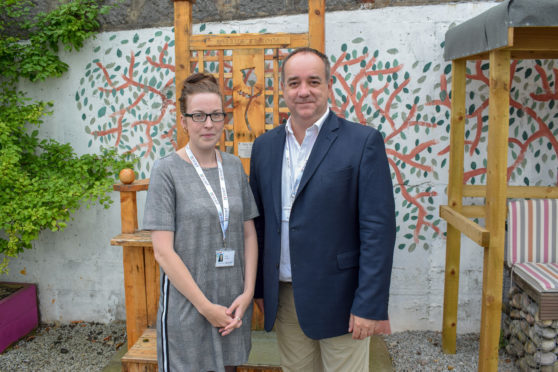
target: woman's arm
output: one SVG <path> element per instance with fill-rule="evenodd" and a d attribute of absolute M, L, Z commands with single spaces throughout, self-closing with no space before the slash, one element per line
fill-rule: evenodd
<path fill-rule="evenodd" d="M 244 293 L 249 294 L 251 298 L 253 298 L 255 285 L 257 269 L 258 252 L 257 237 L 254 222 L 253 220 L 244 221 L 245 258 L 245 280 Z"/>
<path fill-rule="evenodd" d="M 227 310 L 227 314 L 234 317 L 234 321 L 222 330 L 222 335 L 229 334 L 233 330 L 240 327 L 242 323 L 242 319 L 246 310 L 249 306 L 253 298 L 256 278 L 258 254 L 257 238 L 253 220 L 244 221 L 244 241 L 245 253 L 244 288 L 244 292 L 234 300 L 230 307 Z"/>
<path fill-rule="evenodd" d="M 226 307 L 210 302 L 201 290 L 194 280 L 189 270 L 173 248 L 174 236 L 174 231 L 151 231 L 154 253 L 154 257 L 169 278 L 174 287 L 191 302 L 198 311 L 201 314 L 215 327 L 225 327 L 231 323 L 232 317 L 226 314 Z"/>

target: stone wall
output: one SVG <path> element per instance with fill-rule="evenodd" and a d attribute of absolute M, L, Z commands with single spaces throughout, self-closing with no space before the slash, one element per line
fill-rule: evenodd
<path fill-rule="evenodd" d="M 523 371 L 532 371 L 553 372 L 558 371 L 558 347 L 557 343 L 558 327 L 558 320 L 539 320 L 539 306 L 535 301 L 518 287 L 514 285 L 505 300 L 502 332 L 507 344 L 505 348 L 508 354 L 515 357 L 517 366 Z"/>

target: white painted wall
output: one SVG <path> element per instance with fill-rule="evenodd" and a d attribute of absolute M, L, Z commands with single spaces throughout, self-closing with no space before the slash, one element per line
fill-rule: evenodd
<path fill-rule="evenodd" d="M 11 262 L 9 275 L 1 280 L 33 282 L 38 284 L 42 322 L 81 320 L 105 322 L 125 318 L 125 311 L 121 247 L 110 247 L 109 239 L 120 231 L 118 194 L 113 194 L 115 204 L 107 210 L 98 207 L 78 211 L 64 232 L 44 232 L 31 250 Z M 400 75 L 409 72 L 412 79 L 408 86 L 410 90 L 420 88 L 418 95 L 425 104 L 428 96 L 437 97 L 440 92 L 436 85 L 445 66 L 440 45 L 451 23 L 459 23 L 495 5 L 495 3 L 466 3 L 408 7 L 399 7 L 331 13 L 326 14 L 326 51 L 328 56 L 339 56 L 345 42 L 350 50 L 367 46 L 370 52 L 379 51 L 378 60 L 396 61 L 405 66 Z M 97 117 L 99 108 L 107 103 L 90 93 L 95 89 L 86 75 L 90 63 L 97 58 L 105 65 L 127 66 L 126 57 L 151 45 L 154 51 L 163 45 L 165 36 L 172 37 L 172 29 L 149 29 L 104 33 L 87 43 L 81 52 L 61 55 L 70 64 L 70 71 L 61 78 L 24 88 L 37 98 L 54 101 L 54 115 L 48 117 L 41 131 L 41 136 L 71 143 L 78 153 L 96 151 L 101 142 L 84 131 L 91 118 L 107 121 L 108 113 L 102 118 Z M 421 245 L 412 251 L 408 249 L 413 240 L 403 236 L 411 232 L 401 213 L 398 219 L 401 227 L 397 240 L 391 288 L 390 313 L 393 331 L 416 329 L 441 330 L 445 253 L 445 240 L 430 229 L 424 231 L 429 246 L 425 250 Z M 458 332 L 479 331 L 480 299 L 482 283 L 482 249 L 463 238 L 461 263 Z M 387 147 L 414 145 L 416 139 L 422 142 L 437 138 L 432 154 L 422 154 L 433 168 L 427 177 L 417 178 L 406 169 L 403 173 L 410 184 L 420 191 L 430 186 L 437 194 L 429 205 L 435 207 L 433 214 L 436 220 L 438 205 L 446 203 L 447 167 L 439 166 L 445 156 L 436 154 L 448 145 L 446 123 L 428 133 L 408 131 L 406 139 L 396 138 Z M 307 27 L 307 17 L 303 15 L 205 25 L 205 31 L 256 32 L 265 29 L 269 32 L 303 32 Z M 555 173 L 541 176 L 530 169 L 529 162 L 523 170 L 545 184 L 556 182 Z M 88 111 L 86 103 L 78 108 L 75 94 L 84 88 L 89 104 L 93 109 Z M 430 62 L 442 65 L 436 73 L 431 67 L 422 83 L 418 82 L 425 65 Z M 163 129 L 173 125 L 173 114 L 167 114 L 159 126 Z M 141 168 L 147 175 L 152 159 L 142 158 Z M 406 94 L 397 112 L 405 112 L 406 99 L 413 99 L 412 94 Z M 434 115 L 434 107 L 424 105 L 422 114 Z M 396 194 L 397 206 L 404 212 L 402 194 Z M 140 133 L 132 137 L 130 128 L 129 144 L 138 144 Z M 139 195 L 140 225 L 145 195 Z M 552 169 L 552 151 L 543 167 Z M 138 56 L 139 69 L 147 66 L 145 58 Z M 158 147 L 172 152 L 171 146 L 163 141 Z M 146 71 L 147 80 L 152 75 L 160 78 L 157 72 Z M 128 91 L 120 99 L 121 103 L 134 92 Z M 169 55 L 173 64 L 174 48 L 169 47 Z M 438 225 L 444 233 L 445 223 Z M 201 24 L 193 28 L 199 33 Z M 148 106 L 137 110 L 150 111 Z M 378 122 L 373 120 L 371 124 L 377 127 Z M 525 158 L 533 159 L 530 152 Z"/>

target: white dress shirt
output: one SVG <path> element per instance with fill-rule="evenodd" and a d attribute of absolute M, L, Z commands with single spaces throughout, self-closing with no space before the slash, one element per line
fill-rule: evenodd
<path fill-rule="evenodd" d="M 279 273 L 279 280 L 288 282 L 292 281 L 289 242 L 289 222 L 291 207 L 309 156 L 315 143 L 320 130 L 329 112 L 329 107 L 324 115 L 306 130 L 302 144 L 299 144 L 294 135 L 292 128 L 291 118 L 289 118 L 286 125 L 286 138 L 283 158 L 281 188 L 282 207 L 281 244 L 281 253 Z"/>

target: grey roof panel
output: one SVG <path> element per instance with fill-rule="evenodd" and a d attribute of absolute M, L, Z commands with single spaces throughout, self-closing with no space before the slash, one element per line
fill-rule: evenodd
<path fill-rule="evenodd" d="M 558 0 L 506 0 L 475 17 L 447 31 L 445 37 L 444 59 L 447 61 L 481 53 L 504 46 L 508 44 L 508 27 L 558 26 Z"/>

